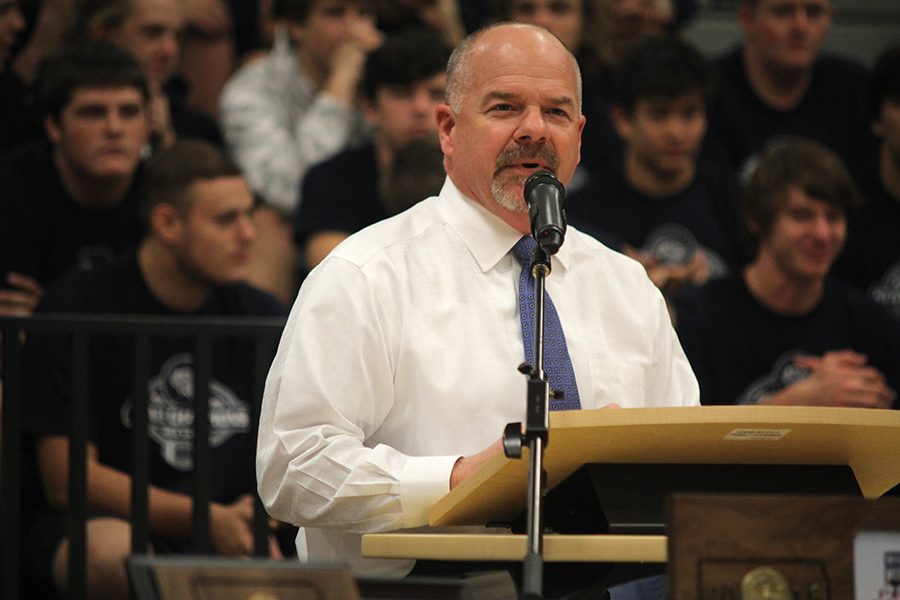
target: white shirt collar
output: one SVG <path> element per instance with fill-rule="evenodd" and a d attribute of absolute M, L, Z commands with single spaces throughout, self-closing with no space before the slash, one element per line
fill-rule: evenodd
<path fill-rule="evenodd" d="M 516 243 L 523 235 L 478 202 L 463 195 L 448 176 L 439 195 L 441 201 L 438 206 L 450 227 L 458 236 L 471 253 L 483 271 L 487 271 L 495 267 L 499 261 L 505 257 Z M 569 253 L 564 245 L 553 258 L 552 266 L 567 269 Z"/>

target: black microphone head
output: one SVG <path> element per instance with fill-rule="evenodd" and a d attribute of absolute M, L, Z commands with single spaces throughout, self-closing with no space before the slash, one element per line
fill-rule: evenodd
<path fill-rule="evenodd" d="M 546 184 L 551 185 L 557 188 L 560 194 L 560 198 L 564 203 L 565 195 L 565 188 L 553 172 L 544 169 L 535 172 L 528 176 L 524 184 L 524 195 L 526 203 L 530 204 L 533 190 L 537 185 Z"/>
<path fill-rule="evenodd" d="M 531 174 L 526 180 L 524 186 L 524 198 L 529 210 L 530 222 L 533 236 L 540 246 L 550 255 L 555 254 L 563 242 L 566 230 L 566 226 L 564 210 L 565 190 L 558 178 L 550 170 L 541 170 Z"/>

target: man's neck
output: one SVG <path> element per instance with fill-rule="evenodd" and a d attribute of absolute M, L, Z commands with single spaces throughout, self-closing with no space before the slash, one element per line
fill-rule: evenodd
<path fill-rule="evenodd" d="M 808 314 L 818 305 L 824 293 L 824 280 L 818 280 L 807 282 L 800 282 L 790 279 L 778 268 L 764 260 L 758 258 L 745 269 L 743 274 L 744 280 L 751 294 L 756 300 L 775 313 L 788 316 L 802 316 Z"/>
<path fill-rule="evenodd" d="M 743 60 L 748 81 L 750 86 L 761 101 L 767 106 L 775 110 L 786 111 L 793 109 L 801 102 L 809 87 L 812 77 L 811 69 L 801 70 L 778 70 L 767 67 L 757 55 L 745 45 L 743 52 Z"/>
<path fill-rule="evenodd" d="M 138 261 L 142 275 L 150 291 L 159 302 L 175 312 L 192 313 L 201 309 L 208 301 L 212 287 L 209 283 L 200 281 L 194 276 L 186 272 L 173 253 L 160 241 L 148 235 L 141 243 L 138 252 Z"/>
<path fill-rule="evenodd" d="M 665 198 L 674 196 L 686 190 L 694 181 L 696 169 L 693 164 L 679 173 L 663 173 L 658 170 L 651 168 L 641 161 L 631 151 L 626 151 L 624 167 L 625 178 L 628 185 L 646 196 L 653 198 Z"/>
<path fill-rule="evenodd" d="M 125 196 L 132 183 L 133 176 L 118 178 L 95 178 L 79 173 L 58 151 L 54 151 L 53 158 L 55 167 L 60 177 L 64 190 L 78 205 L 90 208 L 109 208 L 118 204 Z"/>
<path fill-rule="evenodd" d="M 885 143 L 881 143 L 879 173 L 881 182 L 884 188 L 895 201 L 900 202 L 900 156 L 892 153 Z"/>

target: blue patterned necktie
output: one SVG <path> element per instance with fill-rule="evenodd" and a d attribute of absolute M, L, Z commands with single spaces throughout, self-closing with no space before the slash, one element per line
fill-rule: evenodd
<path fill-rule="evenodd" d="M 565 410 L 580 409 L 580 401 L 573 368 L 567 348 L 564 333 L 554 305 L 545 288 L 544 297 L 544 371 L 552 389 L 563 391 L 564 397 L 560 400 L 551 399 L 550 410 Z M 531 253 L 537 242 L 530 236 L 525 236 L 516 243 L 511 252 L 522 267 L 519 282 L 519 309 L 526 363 L 534 366 L 534 337 L 533 333 L 535 313 L 535 281 L 530 272 Z"/>

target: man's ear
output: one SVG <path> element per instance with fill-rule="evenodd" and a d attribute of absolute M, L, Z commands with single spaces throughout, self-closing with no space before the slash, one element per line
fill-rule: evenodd
<path fill-rule="evenodd" d="M 157 237 L 168 245 L 177 244 L 181 238 L 184 227 L 184 221 L 182 216 L 176 208 L 171 204 L 164 202 L 160 202 L 151 209 L 149 221 L 152 232 Z"/>
<path fill-rule="evenodd" d="M 884 133 L 884 129 L 883 122 L 881 116 L 877 118 L 870 121 L 870 129 L 873 135 L 880 140 L 882 140 Z"/>
<path fill-rule="evenodd" d="M 58 144 L 61 140 L 62 134 L 60 125 L 54 116 L 48 115 L 44 119 L 44 128 L 48 137 L 54 144 Z"/>
<path fill-rule="evenodd" d="M 306 28 L 305 24 L 289 19 L 285 21 L 289 39 L 298 47 L 302 45 L 306 36 Z"/>
<path fill-rule="evenodd" d="M 746 36 L 752 27 L 756 17 L 756 8 L 752 6 L 748 1 L 741 0 L 737 10 L 738 23 Z"/>
<path fill-rule="evenodd" d="M 374 102 L 365 94 L 360 94 L 359 103 L 366 121 L 371 126 L 377 128 L 380 123 L 380 115 Z"/>
<path fill-rule="evenodd" d="M 757 220 L 750 218 L 745 218 L 744 220 L 745 228 L 752 238 L 756 239 L 760 239 L 760 233 L 761 229 L 759 224 Z"/>
<path fill-rule="evenodd" d="M 435 110 L 435 115 L 439 139 L 441 148 L 444 155 L 448 156 L 452 153 L 453 145 L 453 133 L 455 128 L 456 114 L 447 103 L 440 103 Z"/>
<path fill-rule="evenodd" d="M 619 105 L 614 105 L 610 110 L 611 121 L 619 137 L 626 142 L 630 140 L 632 131 L 631 120 L 626 111 Z"/>

